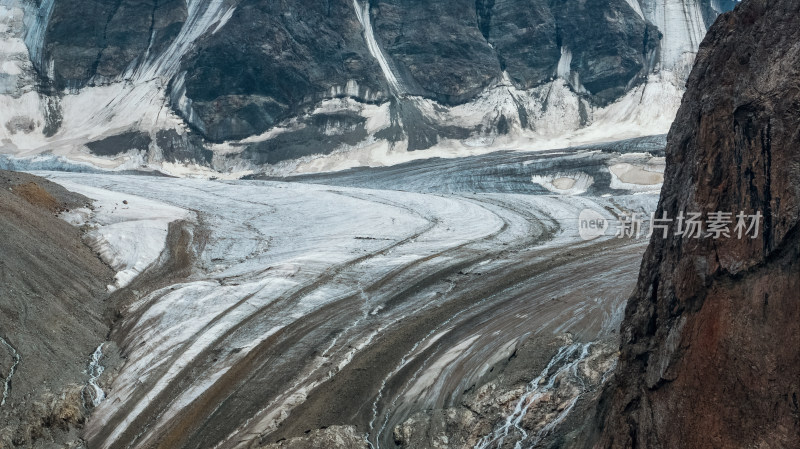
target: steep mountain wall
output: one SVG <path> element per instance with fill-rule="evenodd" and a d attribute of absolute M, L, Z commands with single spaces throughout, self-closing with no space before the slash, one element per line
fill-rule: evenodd
<path fill-rule="evenodd" d="M 379 165 L 420 157 L 407 152 L 432 148 L 428 154 L 471 154 L 499 148 L 551 148 L 578 143 L 664 133 L 675 115 L 687 73 L 704 33 L 717 14 L 734 6 L 731 0 L 476 0 L 405 1 L 389 0 L 333 0 L 322 2 L 247 0 L 0 0 L 0 36 L 7 59 L 0 68 L 0 140 L 3 154 L 27 159 L 42 153 L 105 168 L 152 168 L 179 173 L 187 163 L 235 175 L 267 170 L 287 172 L 340 168 L 356 164 Z"/>
<path fill-rule="evenodd" d="M 680 212 L 733 212 L 732 231 L 739 213 L 762 215 L 756 237 L 704 238 L 654 237 L 644 260 L 637 289 L 628 305 L 622 331 L 621 357 L 614 381 L 607 390 L 598 420 L 603 436 L 596 447 L 692 448 L 735 447 L 794 448 L 800 440 L 800 295 L 800 49 L 800 3 L 790 0 L 749 0 L 716 22 L 702 46 L 688 83 L 688 90 L 668 138 L 666 177 L 657 216 L 677 217 Z"/>

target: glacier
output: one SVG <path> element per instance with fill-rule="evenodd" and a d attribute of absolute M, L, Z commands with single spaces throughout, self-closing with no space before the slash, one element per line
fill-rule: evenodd
<path fill-rule="evenodd" d="M 103 345 L 103 353 L 123 350 L 124 361 L 104 383 L 106 399 L 96 403 L 84 435 L 93 447 L 147 447 L 177 429 L 192 429 L 179 438 L 201 438 L 220 447 L 245 447 L 257 435 L 269 435 L 292 423 L 318 396 L 322 386 L 363 372 L 364 363 L 376 370 L 374 387 L 359 390 L 370 399 L 369 440 L 374 447 L 387 447 L 393 428 L 417 409 L 442 407 L 531 336 L 531 317 L 536 317 L 535 336 L 560 335 L 569 330 L 586 342 L 608 337 L 619 322 L 626 284 L 631 286 L 646 240 L 615 240 L 612 233 L 591 243 L 580 240 L 576 217 L 588 207 L 610 220 L 627 210 L 646 212 L 655 208 L 658 192 L 614 185 L 608 169 L 624 163 L 638 170 L 658 172 L 664 159 L 641 150 L 643 144 L 631 144 L 628 154 L 604 153 L 592 148 L 560 152 L 509 152 L 464 158 L 418 161 L 384 168 L 392 172 L 357 171 L 300 177 L 295 182 L 188 179 L 88 173 L 36 172 L 95 201 L 94 210 L 74 210 L 62 215 L 64 220 L 89 226 L 88 241 L 101 243 L 102 254 L 120 274 L 113 288 L 124 289 L 127 281 L 164 263 L 169 229 L 188 235 L 186 252 L 193 255 L 187 275 L 147 291 L 137 290 L 121 311 L 123 333 L 113 336 L 119 348 Z M 532 178 L 533 172 L 559 179 L 572 177 L 575 195 L 556 195 Z M 197 407 L 217 424 L 206 429 L 186 415 Z M 558 261 L 565 253 L 592 254 L 561 265 Z M 379 365 L 372 360 L 373 354 L 396 354 L 397 358 Z M 505 279 L 511 272 L 525 279 L 538 272 L 539 281 L 519 282 Z M 201 405 L 222 391 L 226 398 L 212 408 Z M 403 328 L 423 325 L 424 332 L 406 334 Z M 560 373 L 579 362 L 569 359 L 570 364 L 553 368 Z M 99 399 L 96 376 L 89 385 Z M 635 178 L 637 187 L 656 180 Z M 465 325 L 475 319 L 483 325 Z"/>

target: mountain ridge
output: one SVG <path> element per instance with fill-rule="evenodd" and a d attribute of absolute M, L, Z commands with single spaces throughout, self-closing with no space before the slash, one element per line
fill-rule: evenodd
<path fill-rule="evenodd" d="M 332 0 L 307 6 L 295 1 L 268 4 L 260 0 L 118 1 L 96 0 L 76 6 L 69 0 L 3 0 L 5 37 L 10 58 L 0 71 L 0 100 L 9 112 L 0 114 L 2 153 L 24 161 L 43 154 L 61 161 L 82 162 L 103 169 L 140 169 L 234 177 L 263 172 L 276 174 L 339 169 L 355 165 L 385 165 L 421 157 L 473 154 L 508 148 L 545 149 L 665 133 L 680 101 L 682 84 L 706 27 L 720 13 L 737 3 L 729 0 L 605 0 L 522 3 L 518 0 L 422 2 Z M 92 150 L 110 137 L 116 150 L 112 155 Z"/>

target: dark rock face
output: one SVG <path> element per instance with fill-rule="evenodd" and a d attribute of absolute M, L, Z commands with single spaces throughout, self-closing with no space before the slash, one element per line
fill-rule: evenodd
<path fill-rule="evenodd" d="M 271 164 L 285 160 L 315 154 L 328 154 L 334 150 L 342 144 L 354 145 L 367 137 L 364 118 L 358 115 L 342 113 L 338 114 L 324 114 L 308 117 L 301 129 L 282 133 L 272 139 L 250 145 L 244 151 L 244 157 L 258 164 Z"/>
<path fill-rule="evenodd" d="M 140 83 L 152 86 L 152 102 L 167 97 L 170 106 L 191 128 L 191 138 L 167 139 L 168 148 L 160 148 L 158 133 L 169 129 L 152 131 L 154 160 L 161 152 L 201 162 L 212 159 L 197 152 L 199 147 L 257 136 L 279 126 L 291 128 L 298 123 L 308 125 L 321 101 L 346 97 L 364 105 L 391 101 L 392 124 L 364 137 L 361 131 L 346 129 L 344 138 L 326 139 L 324 129 L 301 129 L 287 142 L 267 143 L 248 149 L 247 161 L 277 161 L 333 151 L 357 138 L 400 142 L 409 150 L 427 149 L 443 141 L 536 131 L 537 107 L 548 110 L 550 98 L 533 90 L 559 77 L 565 79 L 567 94 L 578 99 L 580 120 L 579 128 L 591 124 L 591 111 L 617 100 L 659 70 L 673 70 L 660 64 L 660 52 L 669 40 L 669 52 L 692 53 L 704 26 L 737 3 L 733 0 L 459 0 L 329 0 L 321 2 L 254 0 L 199 0 L 188 3 L 183 0 L 46 0 L 36 13 L 33 0 L 17 0 L 30 2 L 26 20 L 44 40 L 27 39 L 45 99 L 43 135 L 51 137 L 62 131 L 61 97 L 89 86 L 119 84 L 122 91 Z M 445 117 L 452 107 L 476 101 L 468 124 Z M 490 116 L 506 86 L 518 109 Z M 125 128 L 125 132 L 146 131 L 138 123 Z M 673 36 L 666 38 L 658 27 L 670 28 Z"/>
<path fill-rule="evenodd" d="M 406 76 L 409 85 L 421 88 L 421 93 L 448 105 L 473 98 L 505 69 L 514 82 L 525 88 L 535 87 L 555 77 L 563 46 L 573 53 L 572 69 L 578 73 L 587 90 L 602 102 L 618 98 L 638 75 L 647 68 L 646 59 L 657 48 L 660 36 L 657 29 L 643 20 L 624 0 L 594 0 L 586 2 L 559 2 L 507 0 L 503 1 L 479 0 L 475 2 L 465 0 L 457 2 L 422 2 L 376 1 L 373 12 L 376 32 L 388 53 Z"/>
<path fill-rule="evenodd" d="M 589 4 L 566 2 L 551 9 L 545 2 L 477 2 L 462 0 L 445 2 L 423 2 L 376 1 L 370 4 L 376 39 L 386 53 L 388 62 L 408 93 L 424 96 L 452 106 L 472 99 L 507 70 L 514 81 L 526 89 L 554 79 L 562 45 L 574 50 L 572 67 L 590 94 L 602 104 L 617 98 L 648 71 L 646 62 L 658 45 L 659 31 L 639 17 L 624 0 L 595 0 Z M 368 97 L 367 90 L 382 97 L 388 93 L 379 68 L 365 46 L 352 3 L 341 0 L 306 8 L 286 2 L 279 8 L 252 2 L 241 5 L 223 32 L 211 36 L 186 63 L 186 92 L 199 119 L 192 122 L 210 139 L 217 141 L 257 134 L 325 97 L 332 87 L 345 85 L 351 79 L 359 81 L 361 98 Z M 435 140 L 424 144 L 410 143 L 412 149 L 429 147 Z M 286 52 L 297 57 L 285 59 Z"/>
<path fill-rule="evenodd" d="M 174 163 L 203 163 L 207 164 L 211 163 L 213 156 L 213 152 L 204 147 L 200 138 L 194 134 L 184 133 L 180 134 L 173 130 L 162 130 L 157 133 L 156 140 L 157 145 L 161 150 L 164 160 Z"/>
<path fill-rule="evenodd" d="M 478 26 L 478 19 L 475 3 L 471 0 L 456 0 L 444 2 L 433 2 L 422 0 L 380 0 L 371 2 L 376 39 L 384 46 L 386 52 L 399 68 L 401 76 L 412 92 L 436 99 L 446 104 L 456 104 L 474 97 L 494 79 L 500 76 L 501 68 L 497 58 Z"/>
<path fill-rule="evenodd" d="M 530 88 L 554 76 L 561 55 L 558 29 L 555 18 L 548 1 L 540 0 L 521 2 L 517 0 L 478 0 L 476 4 L 480 29 L 487 41 L 491 43 L 497 54 L 502 69 L 506 70 L 513 81 L 523 87 Z"/>
<path fill-rule="evenodd" d="M 572 54 L 570 69 L 578 74 L 580 82 L 601 104 L 618 98 L 636 81 L 651 69 L 648 64 L 659 45 L 660 34 L 655 26 L 646 22 L 623 0 L 592 0 L 584 2 L 506 1 L 477 1 L 482 32 L 495 50 L 503 68 L 516 83 L 525 88 L 535 87 L 555 77 L 563 48 Z"/>
<path fill-rule="evenodd" d="M 344 86 L 351 80 L 356 80 L 360 88 L 356 98 L 363 100 L 380 98 L 385 86 L 380 69 L 367 48 L 351 0 L 317 2 L 246 0 L 239 4 L 232 18 L 221 31 L 206 37 L 184 61 L 183 68 L 187 73 L 185 84 L 187 98 L 192 100 L 197 119 L 192 122 L 207 138 L 216 141 L 246 137 L 263 132 L 280 121 L 297 114 L 323 98 L 330 97 L 331 88 Z"/>
<path fill-rule="evenodd" d="M 600 105 L 617 99 L 647 74 L 660 38 L 658 30 L 639 16 L 624 0 L 598 0 L 551 4 L 542 0 L 520 1 L 455 0 L 444 2 L 377 0 L 369 3 L 376 42 L 386 54 L 388 65 L 407 93 L 430 98 L 448 106 L 473 99 L 506 71 L 515 83 L 524 88 L 535 87 L 555 78 L 563 47 L 572 53 L 571 70 L 578 74 L 573 87 L 584 90 Z M 249 0 L 241 4 L 223 30 L 208 37 L 183 62 L 186 73 L 185 94 L 192 102 L 193 113 L 182 113 L 205 137 L 215 141 L 241 138 L 266 131 L 280 121 L 299 114 L 321 99 L 330 96 L 331 89 L 356 79 L 360 88 L 356 98 L 373 102 L 390 94 L 380 68 L 365 43 L 352 1 L 337 0 L 309 5 L 291 1 L 277 3 Z M 425 139 L 425 143 L 412 142 L 410 148 L 427 148 L 437 140 Z"/>
<path fill-rule="evenodd" d="M 139 151 L 147 154 L 154 140 L 161 153 L 163 160 L 172 163 L 196 163 L 208 165 L 212 162 L 213 152 L 205 148 L 202 141 L 198 136 L 188 133 L 179 133 L 174 130 L 161 130 L 155 133 L 155 140 L 147 133 L 133 131 L 108 137 L 85 144 L 93 154 L 100 156 L 114 156 L 126 153 L 130 151 Z"/>
<path fill-rule="evenodd" d="M 143 151 L 147 151 L 151 141 L 150 135 L 138 132 L 128 132 L 88 143 L 87 146 L 93 154 L 104 156 L 111 156 L 123 153 L 133 149 Z"/>
<path fill-rule="evenodd" d="M 794 447 L 800 439 L 798 408 L 800 387 L 800 205 L 800 3 L 789 0 L 750 0 L 717 21 L 702 45 L 682 105 L 668 138 L 666 179 L 657 216 L 676 217 L 680 211 L 761 213 L 763 217 L 757 238 L 694 239 L 674 237 L 653 239 L 643 263 L 638 287 L 628 305 L 623 325 L 620 364 L 597 419 L 603 435 L 597 447 L 697 448 L 712 447 Z"/>
<path fill-rule="evenodd" d="M 182 0 L 90 0 L 77 3 L 56 1 L 47 30 L 45 48 L 46 59 L 54 60 L 54 82 L 58 88 L 80 88 L 95 76 L 100 81 L 116 77 L 124 73 L 127 68 L 149 56 L 155 56 L 177 36 L 186 18 L 186 3 Z"/>
<path fill-rule="evenodd" d="M 431 119 L 421 112 L 414 100 L 400 98 L 392 101 L 390 108 L 392 126 L 385 129 L 375 135 L 379 138 L 385 138 L 391 142 L 395 142 L 406 139 L 408 151 L 424 150 L 436 144 L 442 138 L 461 139 L 467 138 L 473 130 L 464 126 L 441 124 Z"/>
<path fill-rule="evenodd" d="M 571 69 L 578 74 L 580 83 L 601 104 L 610 102 L 622 96 L 632 84 L 646 77 L 654 60 L 653 55 L 657 51 L 661 35 L 657 28 L 641 19 L 624 0 L 590 0 L 583 2 L 560 2 L 555 10 L 558 35 L 557 39 L 572 53 Z"/>

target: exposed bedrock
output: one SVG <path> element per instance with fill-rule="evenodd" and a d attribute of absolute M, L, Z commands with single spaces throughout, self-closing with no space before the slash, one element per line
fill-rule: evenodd
<path fill-rule="evenodd" d="M 529 89 L 550 81 L 560 74 L 569 80 L 573 88 L 601 105 L 617 99 L 656 68 L 662 32 L 655 26 L 704 29 L 707 25 L 718 13 L 731 7 L 730 2 L 702 1 L 702 17 L 663 17 L 662 10 L 700 11 L 683 5 L 664 6 L 671 2 L 611 0 L 552 2 L 541 0 L 453 0 L 436 2 L 384 0 L 315 2 L 246 0 L 223 2 L 218 6 L 172 0 L 94 0 L 80 4 L 55 0 L 51 9 L 40 8 L 39 16 L 52 11 L 44 26 L 41 60 L 36 61 L 39 72 L 60 88 L 76 89 L 125 77 L 164 54 L 177 38 L 183 50 L 174 54 L 186 76 L 173 79 L 172 90 L 185 95 L 191 104 L 175 102 L 173 106 L 205 137 L 213 141 L 236 139 L 262 133 L 287 118 L 299 115 L 322 99 L 345 95 L 367 102 L 385 100 L 396 80 L 404 93 L 420 95 L 450 106 L 472 100 L 506 72 L 518 88 Z M 181 29 L 187 27 L 207 29 L 200 37 Z M 203 12 L 231 8 L 230 13 L 214 16 Z"/>
<path fill-rule="evenodd" d="M 345 94 L 363 101 L 381 101 L 391 92 L 390 86 L 396 78 L 402 93 L 423 96 L 449 106 L 473 100 L 492 83 L 500 79 L 504 70 L 520 88 L 532 88 L 556 78 L 560 62 L 575 73 L 571 78 L 575 88 L 602 104 L 618 98 L 651 70 L 661 34 L 623 0 L 593 0 L 589 2 L 565 2 L 552 7 L 546 2 L 452 0 L 445 2 L 379 0 L 368 2 L 369 30 L 360 24 L 352 1 L 341 0 L 309 5 L 294 2 L 268 3 L 252 0 L 241 3 L 221 32 L 206 37 L 184 61 L 186 95 L 192 102 L 194 115 L 186 114 L 193 125 L 211 140 L 223 140 L 261 133 L 283 120 L 303 112 L 322 98 Z M 369 48 L 366 33 L 373 34 L 378 48 Z M 379 67 L 379 57 L 385 58 L 386 66 Z"/>
<path fill-rule="evenodd" d="M 130 68 L 160 54 L 178 35 L 185 22 L 187 14 L 187 3 L 182 0 L 90 0 L 77 2 L 53 0 L 52 14 L 47 25 L 44 47 L 44 59 L 53 61 L 53 73 L 47 73 L 48 67 L 37 67 L 43 73 L 53 77 L 53 81 L 58 88 L 80 88 L 91 82 L 100 83 L 113 80 L 122 75 Z"/>
<path fill-rule="evenodd" d="M 280 121 L 301 112 L 323 98 L 336 96 L 332 89 L 343 89 L 352 81 L 349 94 L 363 101 L 381 99 L 385 84 L 379 66 L 370 55 L 351 1 L 337 0 L 326 2 L 267 2 L 259 0 L 246 0 L 239 3 L 233 15 L 221 31 L 207 36 L 183 62 L 183 68 L 186 72 L 186 96 L 192 100 L 197 117 L 193 122 L 211 140 L 221 140 L 244 137 L 265 131 Z"/>
<path fill-rule="evenodd" d="M 738 212 L 763 215 L 757 238 L 690 239 L 673 237 L 653 239 L 645 256 L 637 288 L 628 305 L 622 329 L 621 357 L 614 381 L 606 391 L 597 420 L 601 438 L 595 447 L 699 448 L 722 447 L 793 448 L 800 439 L 798 408 L 800 389 L 800 225 L 800 3 L 788 0 L 749 0 L 716 22 L 700 49 L 678 117 L 668 137 L 666 178 L 657 216 L 675 217 L 682 211 L 733 212 L 734 227 Z"/>
<path fill-rule="evenodd" d="M 322 2 L 247 0 L 1 0 L 0 7 L 0 39 L 4 61 L 0 70 L 0 137 L 2 154 L 29 160 L 47 152 L 63 163 L 81 162 L 99 169 L 160 171 L 176 175 L 195 173 L 233 177 L 262 172 L 298 173 L 359 165 L 377 165 L 425 156 L 403 154 L 415 150 L 479 152 L 510 148 L 539 149 L 665 133 L 678 107 L 684 82 L 706 28 L 718 15 L 735 4 L 730 0 L 440 0 L 436 2 L 384 0 L 333 0 Z"/>

